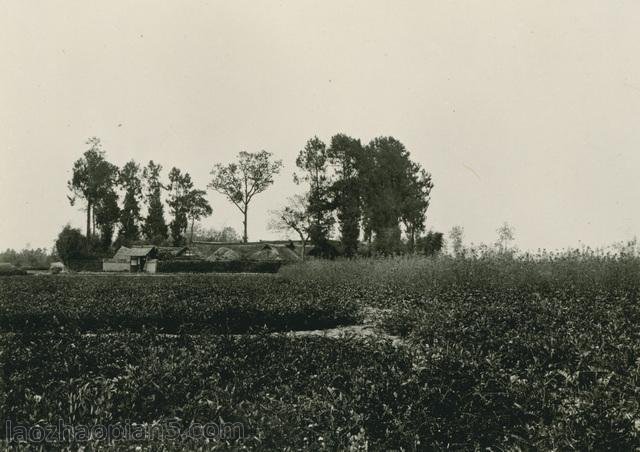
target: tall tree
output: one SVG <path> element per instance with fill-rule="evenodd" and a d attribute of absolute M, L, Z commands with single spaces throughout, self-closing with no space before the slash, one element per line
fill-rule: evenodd
<path fill-rule="evenodd" d="M 193 188 L 193 183 L 189 174 L 185 172 L 184 174 L 177 168 L 173 167 L 169 174 L 169 184 L 168 189 L 169 193 L 169 197 L 167 201 L 173 218 L 169 226 L 174 246 L 179 246 L 185 244 L 185 233 L 188 226 L 188 198 L 189 194 Z"/>
<path fill-rule="evenodd" d="M 120 215 L 120 239 L 125 245 L 138 240 L 140 237 L 138 225 L 141 219 L 139 203 L 142 197 L 142 183 L 140 177 L 140 167 L 135 161 L 131 160 L 124 165 L 119 174 L 118 182 L 125 194 L 123 204 Z"/>
<path fill-rule="evenodd" d="M 365 238 L 371 241 L 372 236 L 375 236 L 375 247 L 378 252 L 385 254 L 400 252 L 403 248 L 401 223 L 403 225 L 409 244 L 410 250 L 414 251 L 416 238 L 425 228 L 426 213 L 430 200 L 430 194 L 433 186 L 431 175 L 410 159 L 410 154 L 401 142 L 392 137 L 380 137 L 371 141 L 360 155 L 358 167 L 361 195 L 363 224 L 365 231 Z"/>
<path fill-rule="evenodd" d="M 310 231 L 310 240 L 313 245 L 321 249 L 326 247 L 335 221 L 333 214 L 333 206 L 330 198 L 331 182 L 326 145 L 317 136 L 308 140 L 304 147 L 299 153 L 296 160 L 296 166 L 300 169 L 300 174 L 294 174 L 294 183 L 299 184 L 305 182 L 309 184 L 308 203 L 308 212 L 313 220 Z"/>
<path fill-rule="evenodd" d="M 164 187 L 161 182 L 160 175 L 163 167 L 159 164 L 155 164 L 152 159 L 143 170 L 142 174 L 145 184 L 146 191 L 145 195 L 147 204 L 147 215 L 145 218 L 143 226 L 143 232 L 148 241 L 157 245 L 165 241 L 168 237 L 168 228 L 164 216 L 164 207 L 162 201 L 162 191 Z"/>
<path fill-rule="evenodd" d="M 194 223 L 212 214 L 212 209 L 205 197 L 206 195 L 206 191 L 197 189 L 193 189 L 186 194 L 186 213 L 187 219 L 191 221 L 190 230 L 190 243 L 193 243 L 194 231 Z"/>
<path fill-rule="evenodd" d="M 408 152 L 402 143 L 392 137 L 380 137 L 371 141 L 367 147 L 367 151 L 373 159 L 374 164 L 367 178 L 369 192 L 367 198 L 370 226 L 375 236 L 375 246 L 377 251 L 384 254 L 400 252 L 402 246 L 401 239 L 400 221 L 402 214 L 403 197 L 406 192 L 408 168 L 411 164 Z"/>
<path fill-rule="evenodd" d="M 239 152 L 238 161 L 227 165 L 216 164 L 211 172 L 212 179 L 208 186 L 215 191 L 224 195 L 243 213 L 243 242 L 248 243 L 248 213 L 249 205 L 254 196 L 263 192 L 274 183 L 274 176 L 280 172 L 282 165 L 282 160 L 272 160 L 273 154 L 264 150 L 256 153 Z"/>
<path fill-rule="evenodd" d="M 105 193 L 97 203 L 95 207 L 95 221 L 101 233 L 101 242 L 103 250 L 108 250 L 112 243 L 116 224 L 119 220 L 120 216 L 120 210 L 118 204 L 118 196 L 115 190 L 110 190 Z"/>
<path fill-rule="evenodd" d="M 376 198 L 376 157 L 372 148 L 369 144 L 363 150 L 359 165 L 359 188 L 361 203 L 361 224 L 363 235 L 363 239 L 367 241 L 369 246 L 369 251 L 371 251 L 371 244 L 373 236 L 374 213 L 377 207 Z"/>
<path fill-rule="evenodd" d="M 302 244 L 302 258 L 304 261 L 306 254 L 306 247 L 313 224 L 313 220 L 310 215 L 308 209 L 308 197 L 298 194 L 288 199 L 288 204 L 281 209 L 272 212 L 273 217 L 268 227 L 273 230 L 283 232 L 294 231 L 298 236 Z"/>
<path fill-rule="evenodd" d="M 407 172 L 405 182 L 403 185 L 403 192 L 401 210 L 401 219 L 404 225 L 409 244 L 409 248 L 412 253 L 415 249 L 416 236 L 425 230 L 426 213 L 430 203 L 430 194 L 433 187 L 432 176 L 422 168 L 417 163 L 411 162 L 407 167 Z"/>
<path fill-rule="evenodd" d="M 333 201 L 333 206 L 336 210 L 341 234 L 341 241 L 345 255 L 350 257 L 356 254 L 358 247 L 358 241 L 360 233 L 360 221 L 362 213 L 361 202 L 361 192 L 360 169 L 363 157 L 363 148 L 360 141 L 343 134 L 338 134 L 332 137 L 330 146 L 327 151 L 327 157 L 335 172 L 335 179 L 332 185 Z"/>
<path fill-rule="evenodd" d="M 72 170 L 72 178 L 68 181 L 67 185 L 72 194 L 68 198 L 71 205 L 74 205 L 78 198 L 82 198 L 86 203 L 86 236 L 90 241 L 92 233 L 92 217 L 96 205 L 105 194 L 112 190 L 118 174 L 118 170 L 116 166 L 105 160 L 105 152 L 102 148 L 100 139 L 96 137 L 92 137 L 86 143 L 90 147 L 84 153 L 82 158 L 78 159 L 74 164 Z"/>

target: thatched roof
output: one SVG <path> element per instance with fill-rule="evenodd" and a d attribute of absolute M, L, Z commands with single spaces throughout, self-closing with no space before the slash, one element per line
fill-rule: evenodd
<path fill-rule="evenodd" d="M 149 245 L 151 246 L 138 246 L 129 248 L 124 246 L 121 246 L 116 253 L 113 258 L 113 260 L 127 260 L 132 257 L 144 257 L 148 255 L 156 250 L 155 246 Z"/>
<path fill-rule="evenodd" d="M 240 260 L 241 258 L 240 254 L 226 247 L 220 247 L 206 259 L 212 261 L 229 261 Z"/>
<path fill-rule="evenodd" d="M 184 255 L 189 248 L 185 246 L 177 247 L 162 246 L 158 248 L 158 254 L 160 259 L 169 259 L 177 257 Z"/>
<path fill-rule="evenodd" d="M 216 260 L 211 257 L 220 249 L 224 249 L 219 253 L 230 257 L 227 260 L 269 260 L 281 262 L 294 262 L 300 260 L 298 253 L 280 244 L 275 244 L 263 242 L 258 243 L 257 242 L 246 244 L 233 244 L 227 243 L 223 244 L 205 243 L 196 243 L 191 245 L 190 249 L 204 256 L 209 256 L 207 260 Z M 231 254 L 227 251 L 231 251 L 236 254 L 231 258 Z"/>
<path fill-rule="evenodd" d="M 262 249 L 253 253 L 249 256 L 249 260 L 262 261 L 282 261 L 283 259 L 277 249 L 273 245 L 265 244 Z"/>
<path fill-rule="evenodd" d="M 278 246 L 280 247 L 276 247 L 276 249 L 279 253 L 283 260 L 290 262 L 293 262 L 301 260 L 301 258 L 296 252 L 289 248 L 285 246 Z"/>

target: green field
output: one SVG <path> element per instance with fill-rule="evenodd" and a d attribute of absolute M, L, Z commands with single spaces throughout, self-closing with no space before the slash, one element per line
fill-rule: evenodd
<path fill-rule="evenodd" d="M 109 331 L 138 331 L 153 329 L 161 333 L 240 333 L 263 329 L 278 331 L 324 328 L 357 322 L 358 305 L 346 296 L 337 297 L 317 284 L 285 280 L 271 275 L 161 275 L 157 276 L 139 275 L 79 275 L 65 276 L 35 276 L 31 278 L 12 278 L 3 280 L 0 286 L 0 331 L 24 331 L 51 330 L 61 326 L 86 332 Z"/>
<path fill-rule="evenodd" d="M 627 450 L 640 446 L 640 259 L 579 253 L 522 257 L 486 257 L 315 262 L 283 268 L 278 276 L 176 275 L 161 277 L 91 276 L 15 276 L 0 280 L 0 322 L 2 329 L 0 415 L 17 426 L 47 423 L 122 425 L 131 422 L 150 425 L 178 425 L 182 431 L 195 423 L 217 422 L 243 425 L 244 438 L 127 440 L 116 444 L 122 448 L 207 449 L 211 448 L 286 449 L 416 450 L 450 448 Z M 286 334 L 290 331 L 333 328 L 362 322 L 364 308 L 376 308 L 379 337 L 329 337 Z M 401 337 L 392 343 L 385 335 Z M 107 445 L 95 439 L 90 446 Z"/>

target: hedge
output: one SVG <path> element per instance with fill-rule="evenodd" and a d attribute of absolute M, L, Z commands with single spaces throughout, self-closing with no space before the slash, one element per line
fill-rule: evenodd
<path fill-rule="evenodd" d="M 102 272 L 102 259 L 89 258 L 87 259 L 73 259 L 64 264 L 69 268 L 74 271 L 79 271 Z"/>
<path fill-rule="evenodd" d="M 169 261 L 158 261 L 157 271 L 160 273 L 198 273 L 223 272 L 241 273 L 245 272 L 258 273 L 277 273 L 283 262 L 263 261 L 247 261 L 243 260 L 235 261 L 217 261 L 195 260 L 171 260 Z"/>
<path fill-rule="evenodd" d="M 21 275 L 25 275 L 28 273 L 23 269 L 19 268 L 9 263 L 0 263 L 0 276 L 10 276 Z"/>

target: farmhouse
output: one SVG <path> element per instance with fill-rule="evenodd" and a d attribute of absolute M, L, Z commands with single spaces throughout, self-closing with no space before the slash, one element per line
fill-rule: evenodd
<path fill-rule="evenodd" d="M 155 246 L 149 245 L 141 246 L 127 247 L 123 246 L 119 248 L 113 258 L 103 260 L 103 271 L 112 272 L 142 272 L 155 273 L 157 268 L 157 262 L 159 255 L 159 249 Z"/>
<path fill-rule="evenodd" d="M 174 247 L 147 245 L 120 247 L 112 258 L 103 260 L 102 269 L 106 272 L 143 272 L 147 273 L 166 272 L 210 272 L 231 271 L 235 272 L 252 271 L 277 271 L 280 265 L 300 260 L 299 254 L 282 244 L 258 242 L 246 244 L 232 243 L 205 243 L 199 242 L 190 246 Z"/>
<path fill-rule="evenodd" d="M 192 257 L 196 254 L 189 247 L 185 246 L 176 247 L 166 246 L 157 246 L 158 252 L 158 259 L 163 260 L 168 260 L 181 257 Z"/>
<path fill-rule="evenodd" d="M 193 247 L 200 255 L 207 256 L 207 261 L 225 261 L 278 262 L 287 263 L 299 261 L 301 259 L 299 254 L 291 249 L 283 243 L 275 241 L 271 242 L 259 241 L 261 242 L 240 243 L 194 242 Z"/>

